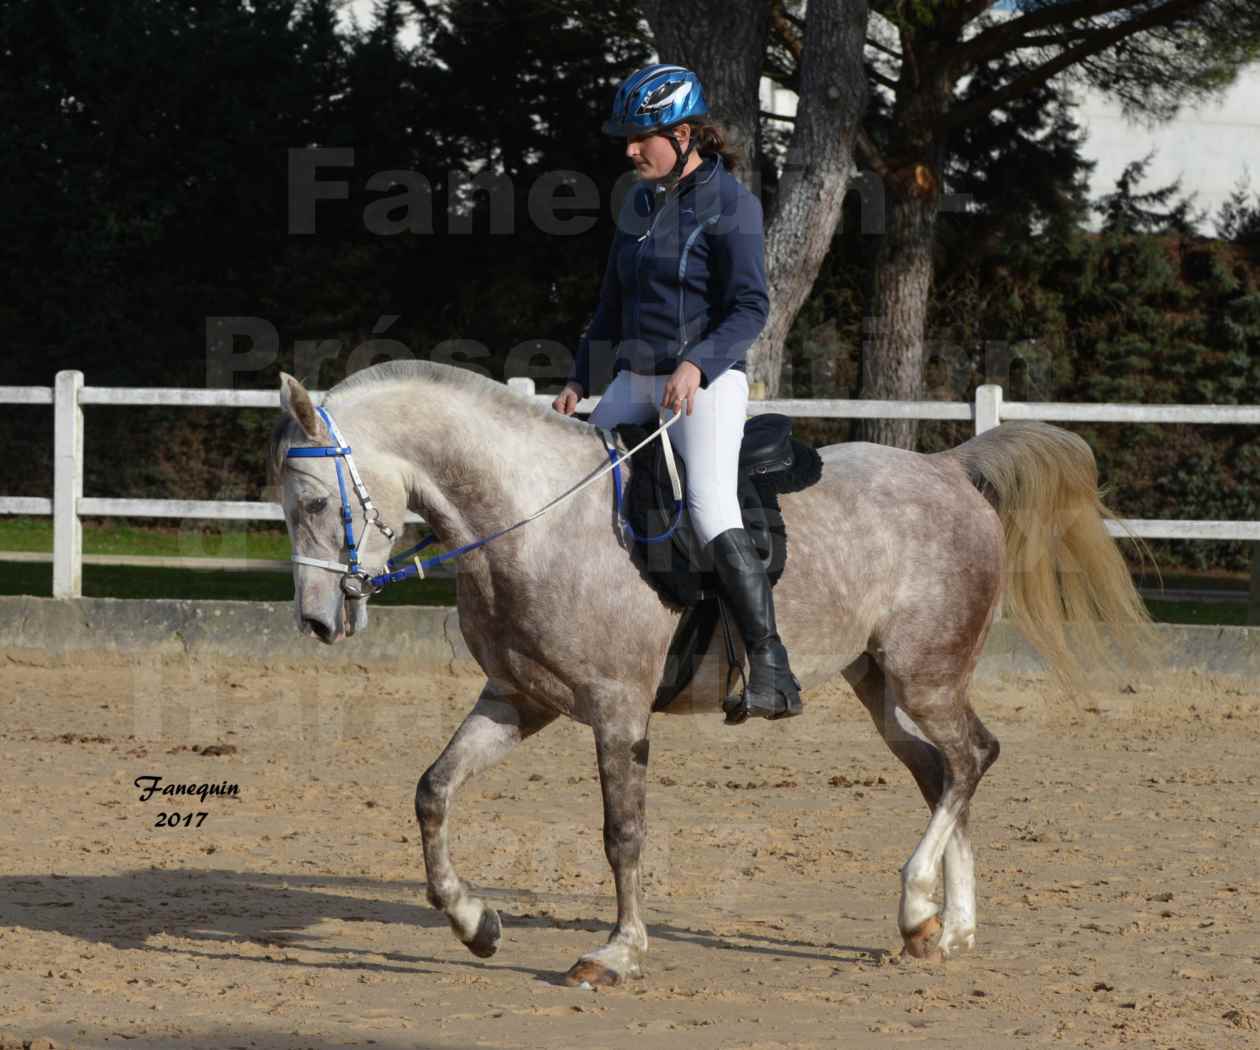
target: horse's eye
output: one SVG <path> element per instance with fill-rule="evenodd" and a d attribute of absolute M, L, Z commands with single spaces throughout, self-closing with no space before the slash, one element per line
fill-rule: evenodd
<path fill-rule="evenodd" d="M 325 511 L 327 506 L 327 498 L 319 498 L 308 501 L 305 507 L 306 512 L 311 515 L 316 515 Z"/>

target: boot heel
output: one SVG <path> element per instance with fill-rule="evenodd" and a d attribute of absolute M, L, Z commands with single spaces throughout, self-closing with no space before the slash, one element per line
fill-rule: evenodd
<path fill-rule="evenodd" d="M 779 720 L 800 715 L 803 710 L 803 704 L 800 695 L 800 684 L 794 675 L 790 675 L 794 688 L 788 691 L 781 691 L 779 694 L 785 702 L 785 708 L 781 712 L 765 716 L 771 720 Z"/>
<path fill-rule="evenodd" d="M 797 716 L 802 713 L 803 707 L 800 695 L 800 685 L 794 674 L 789 673 L 786 681 L 779 677 L 775 682 L 773 688 L 749 696 L 745 694 L 743 705 L 747 717 L 760 717 L 769 720 L 778 720 Z"/>

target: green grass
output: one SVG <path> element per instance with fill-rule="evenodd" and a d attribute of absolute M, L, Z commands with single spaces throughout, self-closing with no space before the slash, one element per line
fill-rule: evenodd
<path fill-rule="evenodd" d="M 1248 609 L 1247 603 L 1168 601 L 1149 599 L 1146 604 L 1153 618 L 1159 622 L 1182 624 L 1213 625 L 1247 625 Z"/>
<path fill-rule="evenodd" d="M 83 593 L 87 596 L 130 598 L 167 598 L 213 600 L 245 600 L 287 602 L 294 596 L 290 574 L 264 571 L 248 572 L 100 566 L 83 567 Z M 1151 600 L 1147 604 L 1154 618 L 1159 622 L 1216 625 L 1246 625 L 1247 605 L 1231 603 L 1201 603 Z M 409 605 L 452 606 L 456 603 L 454 579 L 430 579 L 393 585 L 371 599 L 374 605 Z M 29 594 L 49 597 L 51 593 L 51 564 L 45 563 L 0 562 L 0 595 Z"/>
<path fill-rule="evenodd" d="M 84 554 L 248 558 L 287 561 L 291 553 L 288 536 L 283 526 L 231 521 L 207 523 L 204 529 L 186 524 L 142 525 L 112 519 L 84 522 Z M 288 602 L 293 598 L 292 576 L 289 572 L 200 570 L 140 567 L 84 565 L 82 590 L 85 596 Z M 31 517 L 0 517 L 0 550 L 52 553 L 52 519 Z M 371 600 L 378 605 L 454 605 L 455 580 L 433 579 L 395 584 Z M 51 563 L 0 562 L 0 595 L 24 594 L 51 595 Z M 411 526 L 401 542 L 415 542 L 419 537 Z"/>
<path fill-rule="evenodd" d="M 188 525 L 138 525 L 115 519 L 84 522 L 84 553 L 178 557 L 244 557 L 286 561 L 291 553 L 287 534 L 282 526 L 247 522 L 212 522 L 201 528 Z M 291 574 L 265 571 L 246 572 L 107 566 L 84 566 L 83 591 L 87 596 L 288 602 L 293 598 Z M 1147 604 L 1156 621 L 1182 624 L 1245 625 L 1249 609 L 1242 603 L 1177 601 L 1152 599 Z M 52 552 L 52 520 L 46 517 L 0 517 L 0 551 Z M 436 579 L 395 584 L 371 599 L 375 605 L 454 605 L 455 580 Z M 27 594 L 47 596 L 51 594 L 51 563 L 0 562 L 0 595 Z M 1171 572 L 1162 577 L 1168 588 L 1239 589 L 1240 580 Z M 401 542 L 410 543 L 418 539 L 413 526 Z M 1154 578 L 1139 582 L 1154 587 Z"/>
<path fill-rule="evenodd" d="M 122 519 L 107 519 L 101 522 L 85 520 L 83 530 L 84 554 L 137 555 L 176 557 L 225 557 L 287 560 L 291 552 L 287 533 L 283 526 L 252 522 L 225 521 L 191 525 L 185 523 L 155 526 L 139 526 Z M 0 516 L 0 550 L 51 553 L 53 548 L 52 518 Z"/>
<path fill-rule="evenodd" d="M 1135 584 L 1140 587 L 1155 589 L 1162 587 L 1169 590 L 1187 590 L 1240 592 L 1245 595 L 1248 590 L 1248 574 L 1236 572 L 1203 572 L 1199 573 L 1171 571 L 1161 573 L 1158 577 L 1152 573 L 1138 573 L 1134 575 Z"/>
<path fill-rule="evenodd" d="M 259 571 L 244 572 L 211 570 L 192 570 L 111 566 L 83 566 L 83 594 L 92 597 L 197 599 L 202 600 L 243 600 L 287 602 L 293 599 L 292 577 L 286 573 Z M 372 598 L 373 605 L 424 605 L 449 606 L 455 603 L 455 579 L 429 579 L 396 584 Z M 0 594 L 51 596 L 51 563 L 0 562 Z"/>

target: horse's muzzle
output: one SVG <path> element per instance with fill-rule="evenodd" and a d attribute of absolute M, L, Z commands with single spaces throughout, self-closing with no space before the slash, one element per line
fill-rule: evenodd
<path fill-rule="evenodd" d="M 335 630 L 332 626 L 319 619 L 312 617 L 304 617 L 301 626 L 302 633 L 316 636 L 322 643 L 330 645 L 344 636 Z"/>

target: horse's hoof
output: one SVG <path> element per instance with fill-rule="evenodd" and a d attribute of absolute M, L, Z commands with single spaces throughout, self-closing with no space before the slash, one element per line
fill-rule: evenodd
<path fill-rule="evenodd" d="M 945 933 L 941 934 L 940 942 L 936 946 L 947 960 L 975 949 L 975 929 L 951 929 L 946 926 Z"/>
<path fill-rule="evenodd" d="M 942 961 L 944 957 L 938 945 L 942 925 L 938 917 L 934 915 L 925 920 L 918 928 L 908 934 L 903 934 L 903 956 L 929 961 Z"/>
<path fill-rule="evenodd" d="M 499 917 L 495 910 L 487 907 L 483 912 L 476 931 L 472 939 L 463 943 L 475 955 L 480 958 L 489 958 L 497 952 L 501 939 L 501 925 Z"/>
<path fill-rule="evenodd" d="M 580 960 L 565 974 L 564 983 L 571 987 L 612 987 L 621 983 L 623 977 L 616 971 L 595 960 Z"/>

